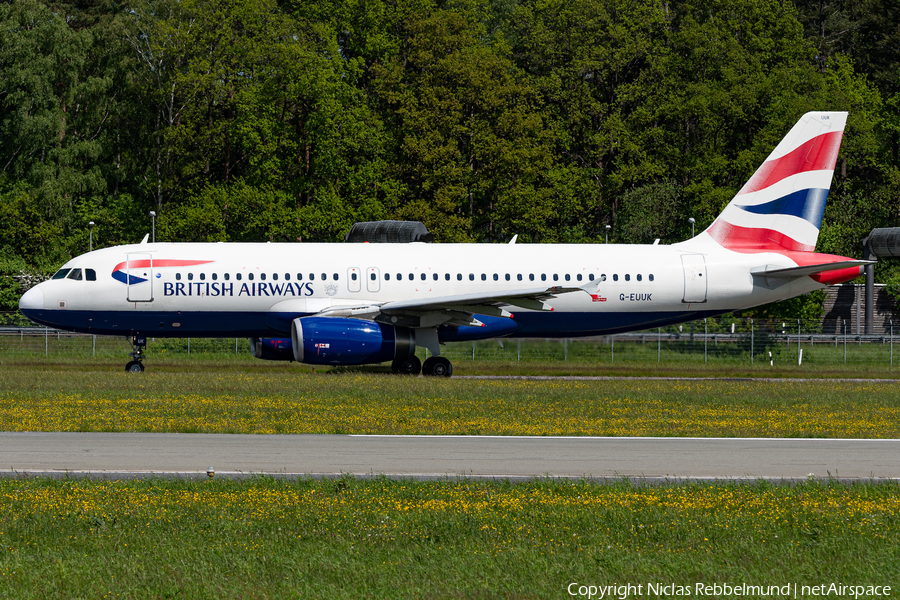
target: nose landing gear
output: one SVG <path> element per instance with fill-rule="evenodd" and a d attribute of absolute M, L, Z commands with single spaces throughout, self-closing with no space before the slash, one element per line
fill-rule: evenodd
<path fill-rule="evenodd" d="M 142 363 L 144 351 L 147 343 L 147 340 L 145 336 L 132 336 L 128 339 L 132 346 L 133 350 L 129 355 L 134 359 L 125 366 L 126 372 L 135 373 L 141 373 L 144 371 L 144 367 Z"/>

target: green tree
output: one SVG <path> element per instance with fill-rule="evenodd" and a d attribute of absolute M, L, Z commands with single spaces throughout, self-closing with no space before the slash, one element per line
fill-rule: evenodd
<path fill-rule="evenodd" d="M 404 203 L 394 214 L 422 221 L 443 241 L 482 240 L 506 240 L 515 233 L 534 240 L 555 241 L 568 238 L 567 227 L 578 212 L 578 200 L 567 180 L 567 172 L 554 163 L 552 132 L 543 120 L 540 96 L 509 58 L 508 48 L 501 36 L 488 37 L 474 10 L 437 10 L 426 15 L 412 15 L 407 21 L 405 43 L 399 55 L 376 69 L 375 90 L 393 136 L 393 168 L 404 191 Z"/>

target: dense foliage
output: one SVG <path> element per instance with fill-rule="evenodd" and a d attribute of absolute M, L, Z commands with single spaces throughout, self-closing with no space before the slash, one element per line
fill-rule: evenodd
<path fill-rule="evenodd" d="M 149 228 L 149 210 L 158 211 L 157 238 L 182 241 L 336 241 L 358 220 L 400 218 L 424 221 L 438 241 L 490 241 L 599 242 L 611 224 L 610 242 L 676 242 L 690 235 L 689 216 L 706 227 L 800 115 L 809 110 L 848 110 L 850 115 L 818 250 L 859 257 L 861 239 L 872 227 L 897 225 L 900 168 L 900 9 L 894 0 L 676 0 L 303 0 L 17 0 L 0 4 L 0 275 L 48 271 L 88 248 L 88 222 L 94 220 L 93 247 L 138 241 Z M 1 308 L 15 308 L 16 284 L 0 276 Z M 878 280 L 900 284 L 900 273 L 879 264 Z"/>

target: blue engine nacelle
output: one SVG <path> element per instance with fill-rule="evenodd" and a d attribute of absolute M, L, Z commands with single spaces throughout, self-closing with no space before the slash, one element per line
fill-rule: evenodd
<path fill-rule="evenodd" d="M 257 358 L 267 360 L 294 361 L 291 338 L 250 338 L 250 345 L 251 353 Z"/>
<path fill-rule="evenodd" d="M 415 340 L 412 330 L 402 327 L 397 327 L 364 320 L 333 317 L 307 317 L 294 319 L 292 323 L 291 345 L 293 350 L 293 359 L 301 363 L 328 365 L 357 365 L 402 360 L 415 355 Z"/>

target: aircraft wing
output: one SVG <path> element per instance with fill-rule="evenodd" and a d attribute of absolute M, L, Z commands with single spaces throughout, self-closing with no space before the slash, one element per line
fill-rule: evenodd
<path fill-rule="evenodd" d="M 381 311 L 426 310 L 459 309 L 463 307 L 484 307 L 509 305 L 536 310 L 553 311 L 552 307 L 547 306 L 544 301 L 555 297 L 559 294 L 585 290 L 580 287 L 553 286 L 530 288 L 505 292 L 490 292 L 458 295 L 389 302 L 380 306 Z"/>
<path fill-rule="evenodd" d="M 396 301 L 357 307 L 334 307 L 323 310 L 320 316 L 340 316 L 371 319 L 416 327 L 427 327 L 445 324 L 451 324 L 469 326 L 480 326 L 481 322 L 474 318 L 475 313 L 493 316 L 510 317 L 511 313 L 503 308 L 512 306 L 531 310 L 550 311 L 554 309 L 544 302 L 564 293 L 583 291 L 587 293 L 590 286 L 595 286 L 600 282 L 590 282 L 580 287 L 560 286 L 527 288 L 501 292 L 497 291 Z"/>

